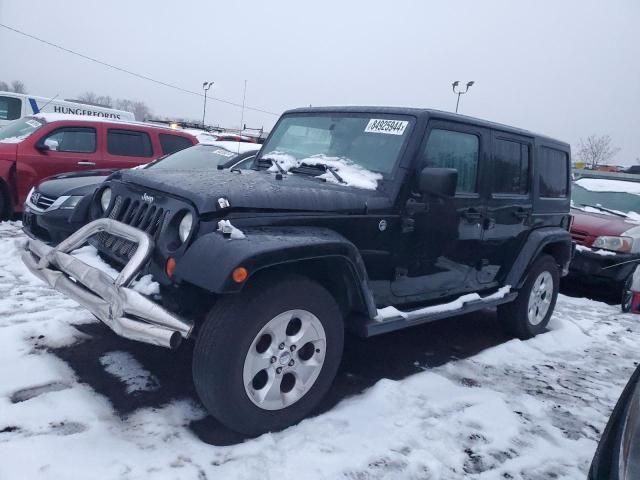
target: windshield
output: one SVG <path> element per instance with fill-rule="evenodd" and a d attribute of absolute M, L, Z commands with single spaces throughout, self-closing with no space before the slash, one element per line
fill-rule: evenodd
<path fill-rule="evenodd" d="M 328 181 L 348 184 L 365 188 L 376 188 L 377 181 L 391 174 L 397 162 L 402 148 L 410 134 L 413 123 L 412 117 L 378 114 L 330 114 L 289 115 L 283 118 L 261 150 L 262 154 L 259 159 L 277 161 L 281 168 L 295 172 L 303 165 L 323 165 L 329 168 L 328 174 L 318 168 L 317 174 Z"/>
<path fill-rule="evenodd" d="M 5 143 L 18 143 L 25 139 L 41 127 L 44 123 L 43 121 L 30 117 L 27 117 L 13 121 L 4 127 L 0 129 L 0 142 Z"/>
<path fill-rule="evenodd" d="M 640 218 L 640 183 L 636 184 L 632 182 L 622 182 L 613 180 L 607 180 L 606 186 L 601 179 L 581 179 L 574 183 L 572 191 L 572 206 L 578 208 L 589 211 L 600 213 L 617 213 L 636 218 Z M 629 193 L 630 189 L 625 186 L 629 183 L 631 183 L 639 193 Z"/>
<path fill-rule="evenodd" d="M 181 150 L 167 156 L 162 159 L 147 166 L 148 169 L 163 169 L 167 170 L 174 169 L 198 169 L 217 168 L 218 165 L 224 165 L 239 155 L 219 146 L 205 145 L 200 144 Z"/>

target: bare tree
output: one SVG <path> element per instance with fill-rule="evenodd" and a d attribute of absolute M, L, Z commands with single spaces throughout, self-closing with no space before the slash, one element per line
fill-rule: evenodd
<path fill-rule="evenodd" d="M 602 135 L 600 136 L 593 134 L 584 139 L 580 139 L 576 156 L 580 160 L 594 170 L 598 165 L 607 163 L 619 152 L 620 148 L 612 145 L 612 138 L 608 135 Z"/>
<path fill-rule="evenodd" d="M 149 107 L 143 102 L 139 101 L 135 101 L 133 104 L 132 114 L 133 113 L 136 120 L 141 121 L 145 120 L 151 116 L 151 111 Z"/>
<path fill-rule="evenodd" d="M 22 94 L 26 93 L 26 88 L 24 82 L 23 82 L 19 80 L 15 80 L 11 82 L 11 87 L 13 92 L 18 93 L 22 93 Z"/>
<path fill-rule="evenodd" d="M 151 111 L 147 104 L 141 101 L 137 101 L 125 99 L 116 99 L 115 104 L 115 108 L 133 113 L 136 120 L 143 121 L 151 116 Z"/>
<path fill-rule="evenodd" d="M 5 82 L 4 81 L 0 81 L 0 91 L 10 91 L 9 85 Z"/>
<path fill-rule="evenodd" d="M 87 91 L 83 93 L 78 97 L 78 101 L 88 104 L 93 104 L 97 103 L 98 96 L 94 92 L 88 91 Z"/>
<path fill-rule="evenodd" d="M 96 106 L 104 106 L 126 111 L 133 113 L 136 120 L 143 121 L 151 116 L 151 111 L 147 104 L 141 101 L 113 98 L 109 96 L 102 96 L 90 91 L 86 91 L 78 97 L 77 101 Z"/>
<path fill-rule="evenodd" d="M 125 99 L 116 99 L 115 104 L 115 108 L 121 110 L 128 111 L 132 112 L 133 107 L 133 103 L 129 100 Z"/>

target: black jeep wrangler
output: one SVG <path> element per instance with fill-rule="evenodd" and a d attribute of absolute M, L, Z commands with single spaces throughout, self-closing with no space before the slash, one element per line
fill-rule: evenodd
<path fill-rule="evenodd" d="M 570 150 L 568 144 L 495 123 L 432 110 L 401 108 L 335 107 L 291 110 L 282 115 L 256 158 L 252 169 L 226 171 L 134 170 L 117 172 L 98 189 L 92 202 L 94 220 L 54 248 L 30 239 L 22 257 L 32 272 L 55 288 L 78 301 L 120 336 L 175 349 L 182 339 L 194 339 L 193 377 L 198 394 L 210 413 L 232 429 L 251 434 L 284 428 L 308 415 L 330 387 L 340 362 L 345 328 L 366 337 L 497 305 L 499 319 L 513 335 L 526 339 L 544 331 L 555 306 L 560 275 L 566 274 L 573 249 L 569 233 Z M 115 280 L 69 253 L 86 242 L 93 244 L 105 259 L 123 268 Z M 144 296 L 131 287 L 136 278 L 150 273 L 161 286 L 161 298 Z"/>

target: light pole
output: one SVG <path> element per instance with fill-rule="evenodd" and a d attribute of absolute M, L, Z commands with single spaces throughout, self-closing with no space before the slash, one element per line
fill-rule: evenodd
<path fill-rule="evenodd" d="M 457 114 L 458 110 L 460 97 L 462 94 L 466 94 L 471 86 L 473 86 L 475 82 L 474 81 L 470 81 L 466 84 L 466 88 L 463 92 L 461 89 L 456 90 L 460 82 L 456 81 L 452 83 L 452 89 L 454 94 L 457 94 L 456 110 L 455 110 Z"/>
<path fill-rule="evenodd" d="M 214 82 L 204 82 L 202 86 L 204 91 L 204 95 L 203 114 L 202 123 L 204 129 L 205 123 L 206 106 L 207 98 L 207 93 L 210 88 L 214 85 Z"/>

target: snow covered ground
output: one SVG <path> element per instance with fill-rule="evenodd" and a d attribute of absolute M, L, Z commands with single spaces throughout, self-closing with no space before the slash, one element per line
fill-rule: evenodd
<path fill-rule="evenodd" d="M 443 322 L 349 345 L 338 384 L 352 381 L 356 388 L 330 409 L 289 429 L 227 446 L 215 446 L 202 442 L 192 428 L 206 416 L 189 385 L 187 362 L 174 352 L 136 344 L 115 337 L 78 306 L 49 289 L 29 274 L 19 259 L 19 245 L 24 239 L 17 223 L 0 222 L 0 479 L 237 478 L 455 479 L 460 478 L 501 479 L 584 478 L 596 444 L 612 408 L 640 355 L 640 329 L 637 316 L 620 314 L 618 308 L 588 300 L 561 296 L 548 333 L 526 342 L 501 338 L 491 312 L 454 320 L 455 328 L 448 330 Z M 376 370 L 369 388 L 359 391 L 354 356 L 363 371 Z M 439 347 L 463 352 L 438 363 L 430 360 Z M 466 340 L 485 349 L 479 353 L 456 345 Z M 494 337 L 483 343 L 488 331 Z"/>

